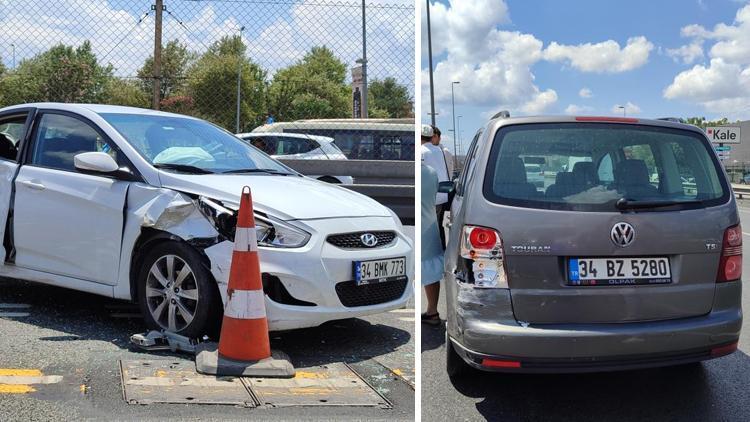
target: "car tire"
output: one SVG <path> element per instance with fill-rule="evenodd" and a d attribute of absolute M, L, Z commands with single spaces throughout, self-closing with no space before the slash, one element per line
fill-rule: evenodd
<path fill-rule="evenodd" d="M 170 331 L 191 338 L 216 334 L 220 325 L 221 301 L 217 285 L 199 253 L 193 248 L 185 243 L 174 241 L 167 241 L 158 244 L 143 257 L 136 281 L 138 290 L 138 301 L 146 324 L 149 329 Z"/>
<path fill-rule="evenodd" d="M 451 380 L 456 380 L 466 375 L 471 369 L 461 356 L 455 351 L 455 347 L 450 339 L 446 330 L 445 340 L 446 358 L 446 370 L 448 375 Z"/>

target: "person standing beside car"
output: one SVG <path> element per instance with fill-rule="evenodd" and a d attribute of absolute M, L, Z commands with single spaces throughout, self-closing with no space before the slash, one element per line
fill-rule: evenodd
<path fill-rule="evenodd" d="M 433 126 L 433 135 L 431 139 L 431 144 L 441 149 L 444 159 L 449 180 L 452 180 L 454 175 L 454 157 L 452 153 L 446 148 L 441 145 L 441 132 L 438 127 Z"/>
<path fill-rule="evenodd" d="M 435 130 L 440 131 L 436 127 L 427 125 L 422 126 L 421 146 L 420 148 L 422 161 L 427 165 L 433 168 L 437 174 L 438 182 L 450 181 L 449 173 L 444 154 L 441 148 L 433 143 Z M 445 234 L 442 226 L 444 214 L 447 207 L 448 197 L 447 193 L 436 193 L 436 210 L 438 225 L 441 228 L 440 233 L 440 238 L 443 249 L 445 249 Z"/>

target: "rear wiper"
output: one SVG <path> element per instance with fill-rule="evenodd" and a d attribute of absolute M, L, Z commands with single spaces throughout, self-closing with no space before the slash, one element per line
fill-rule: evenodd
<path fill-rule="evenodd" d="M 164 169 L 175 170 L 184 172 L 188 173 L 201 174 L 212 174 L 213 172 L 209 170 L 194 166 L 190 165 L 173 163 L 159 163 L 152 165 L 155 167 L 160 169 Z"/>
<path fill-rule="evenodd" d="M 293 175 L 293 173 L 285 172 L 273 169 L 253 168 L 252 169 L 248 168 L 249 169 L 235 169 L 221 172 L 224 174 L 231 174 L 254 173 L 264 173 L 276 175 Z"/>
<path fill-rule="evenodd" d="M 676 200 L 657 201 L 640 201 L 630 200 L 623 197 L 618 200 L 615 204 L 616 208 L 620 210 L 635 209 L 645 209 L 665 207 L 677 205 L 697 204 L 703 202 L 699 200 L 675 201 Z"/>

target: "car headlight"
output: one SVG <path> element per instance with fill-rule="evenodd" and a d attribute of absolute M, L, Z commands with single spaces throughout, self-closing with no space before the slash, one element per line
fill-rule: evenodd
<path fill-rule="evenodd" d="M 264 247 L 289 248 L 296 248 L 304 246 L 310 239 L 310 234 L 299 228 L 271 217 L 256 212 L 254 216 L 258 245 Z M 219 233 L 230 241 L 234 241 L 237 218 L 237 210 L 229 209 L 220 201 L 204 197 L 200 197 L 198 201 L 201 211 L 213 224 Z"/>
<path fill-rule="evenodd" d="M 310 240 L 310 234 L 301 229 L 286 223 L 268 217 L 264 217 L 257 214 L 255 215 L 256 233 L 259 246 L 283 248 L 296 248 L 304 246 Z"/>

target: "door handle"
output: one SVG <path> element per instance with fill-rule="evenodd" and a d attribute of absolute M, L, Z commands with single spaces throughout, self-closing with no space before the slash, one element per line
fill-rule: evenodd
<path fill-rule="evenodd" d="M 37 190 L 43 190 L 46 188 L 45 187 L 42 183 L 33 181 L 32 180 L 28 180 L 26 181 L 21 181 L 20 183 L 29 188 Z"/>

